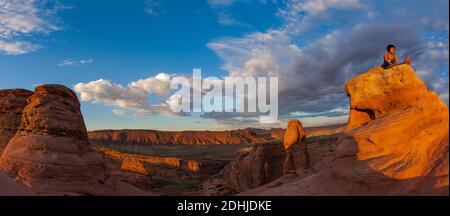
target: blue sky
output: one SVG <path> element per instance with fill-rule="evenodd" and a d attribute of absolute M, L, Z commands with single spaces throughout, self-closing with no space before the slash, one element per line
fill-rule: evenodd
<path fill-rule="evenodd" d="M 40 84 L 49 83 L 60 83 L 75 89 L 82 101 L 82 109 L 88 129 L 117 128 L 144 128 L 168 130 L 217 130 L 247 127 L 270 127 L 283 126 L 288 118 L 298 117 L 308 126 L 346 122 L 348 101 L 342 89 L 343 84 L 351 77 L 379 64 L 386 44 L 395 42 L 401 56 L 412 55 L 414 68 L 421 78 L 448 103 L 448 0 L 417 1 L 317 0 L 194 0 L 190 1 L 158 0 L 113 1 L 61 0 L 0 0 L 0 89 L 13 88 L 31 89 Z M 280 77 L 280 122 L 272 125 L 262 125 L 252 121 L 252 116 L 242 116 L 219 113 L 192 115 L 172 115 L 165 112 L 149 111 L 140 103 L 142 97 L 131 92 L 129 86 L 146 88 L 148 102 L 155 105 L 165 96 L 156 93 L 166 90 L 166 83 L 158 74 L 172 76 L 192 73 L 192 68 L 201 68 L 204 76 L 264 76 L 275 74 Z"/>

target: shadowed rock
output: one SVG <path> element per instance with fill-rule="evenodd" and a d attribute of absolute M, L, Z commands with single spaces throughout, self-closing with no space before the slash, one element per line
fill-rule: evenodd
<path fill-rule="evenodd" d="M 1 155 L 9 141 L 15 134 L 21 123 L 23 109 L 27 104 L 27 98 L 31 96 L 33 92 L 27 90 L 21 89 L 10 89 L 6 90 L 0 90 L 0 155 Z"/>
<path fill-rule="evenodd" d="M 41 195 L 101 195 L 142 193 L 123 183 L 110 178 L 105 169 L 102 156 L 94 152 L 90 148 L 84 121 L 80 109 L 80 104 L 75 93 L 71 90 L 61 85 L 44 85 L 36 88 L 33 94 L 27 98 L 27 102 L 21 113 L 21 120 L 16 133 L 9 141 L 0 159 L 0 168 L 16 181 L 20 182 L 28 187 L 34 192 Z"/>

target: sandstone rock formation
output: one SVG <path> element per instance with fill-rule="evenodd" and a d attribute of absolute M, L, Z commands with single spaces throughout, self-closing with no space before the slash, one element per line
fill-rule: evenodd
<path fill-rule="evenodd" d="M 94 153 L 90 148 L 87 133 L 77 97 L 73 91 L 61 85 L 44 85 L 36 88 L 32 96 L 25 90 L 19 95 L 17 105 L 13 105 L 18 109 L 11 109 L 4 115 L 13 116 L 11 128 L 20 122 L 15 134 L 9 141 L 0 159 L 0 168 L 16 181 L 20 182 L 28 187 L 34 192 L 40 195 L 102 195 L 144 193 L 125 184 L 109 178 L 109 173 L 105 172 L 105 168 L 101 154 Z M 26 103 L 22 100 L 27 96 L 27 102 L 21 113 L 19 107 Z M 14 116 L 21 114 L 20 121 Z M 5 101 L 4 96 L 1 101 Z"/>
<path fill-rule="evenodd" d="M 22 112 L 27 103 L 27 98 L 31 96 L 33 92 L 27 90 L 21 89 L 10 89 L 6 90 L 0 90 L 0 156 L 4 149 L 11 138 L 15 135 L 18 128 L 21 122 L 22 116 Z"/>
<path fill-rule="evenodd" d="M 130 172 L 139 173 L 144 175 L 148 175 L 158 171 L 153 166 L 163 166 L 168 168 L 179 169 L 185 170 L 193 173 L 197 173 L 201 175 L 205 175 L 209 176 L 219 172 L 223 164 L 219 162 L 211 161 L 193 160 L 185 159 L 178 157 L 168 157 L 145 155 L 126 153 L 106 147 L 96 146 L 94 149 L 98 152 L 100 152 L 109 158 L 119 163 L 119 167 L 113 169 L 129 170 Z"/>
<path fill-rule="evenodd" d="M 269 183 L 282 175 L 282 169 L 273 169 L 276 168 L 281 168 L 285 155 L 284 148 L 280 142 L 269 142 L 271 143 L 266 143 L 252 147 L 249 151 L 241 154 L 234 160 L 224 167 L 223 177 L 233 191 L 237 192 L 241 192 Z"/>
<path fill-rule="evenodd" d="M 241 152 L 239 156 L 231 162 L 226 165 L 223 171 L 204 183 L 203 188 L 203 195 L 229 195 L 247 191 L 265 185 L 272 188 L 279 186 L 275 180 L 283 176 L 283 162 L 286 156 L 282 140 L 277 140 L 252 146 L 248 151 Z M 338 139 L 339 133 L 331 134 L 325 133 L 328 135 L 309 137 L 307 140 L 308 150 L 310 157 L 310 167 L 306 170 L 305 151 L 304 145 L 295 145 L 293 149 L 293 156 L 297 170 L 298 176 L 305 177 L 330 167 L 330 164 L 334 161 L 336 152 L 336 143 Z"/>
<path fill-rule="evenodd" d="M 412 68 L 407 65 L 401 65 L 386 70 L 375 68 L 352 79 L 346 84 L 345 89 L 350 98 L 350 104 L 351 110 L 347 128 L 338 142 L 336 158 L 330 167 L 312 175 L 282 182 L 282 185 L 276 188 L 269 188 L 265 186 L 241 194 L 244 195 L 448 195 L 449 191 L 448 166 L 448 133 L 449 129 L 448 114 L 448 108 L 435 93 L 428 90 L 423 82 L 415 74 Z"/>
<path fill-rule="evenodd" d="M 223 178 L 212 178 L 207 180 L 206 180 L 202 186 L 203 186 L 203 191 L 202 195 L 207 196 L 227 196 L 236 193 L 229 185 Z"/>
<path fill-rule="evenodd" d="M 296 171 L 295 164 L 293 156 L 293 148 L 297 145 L 304 145 L 305 149 L 305 153 L 304 157 L 305 163 L 308 168 L 309 164 L 309 156 L 308 151 L 305 144 L 306 138 L 306 134 L 302 124 L 299 120 L 295 119 L 289 121 L 285 134 L 283 142 L 284 148 L 286 153 L 286 157 L 283 166 L 283 174 L 295 173 Z"/>

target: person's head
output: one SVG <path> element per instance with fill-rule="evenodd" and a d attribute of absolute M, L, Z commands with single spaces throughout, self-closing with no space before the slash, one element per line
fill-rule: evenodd
<path fill-rule="evenodd" d="M 396 48 L 393 44 L 389 44 L 387 47 L 387 52 L 391 53 L 392 54 L 396 53 L 395 52 Z"/>

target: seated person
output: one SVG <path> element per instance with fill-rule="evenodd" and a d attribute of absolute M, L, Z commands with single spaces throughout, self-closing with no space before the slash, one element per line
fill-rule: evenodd
<path fill-rule="evenodd" d="M 387 46 L 387 53 L 384 54 L 384 62 L 381 66 L 385 69 L 386 69 L 399 65 L 398 60 L 398 55 L 395 54 L 396 47 L 393 45 L 391 44 Z M 411 60 L 409 56 L 408 55 L 403 64 L 411 65 Z"/>

